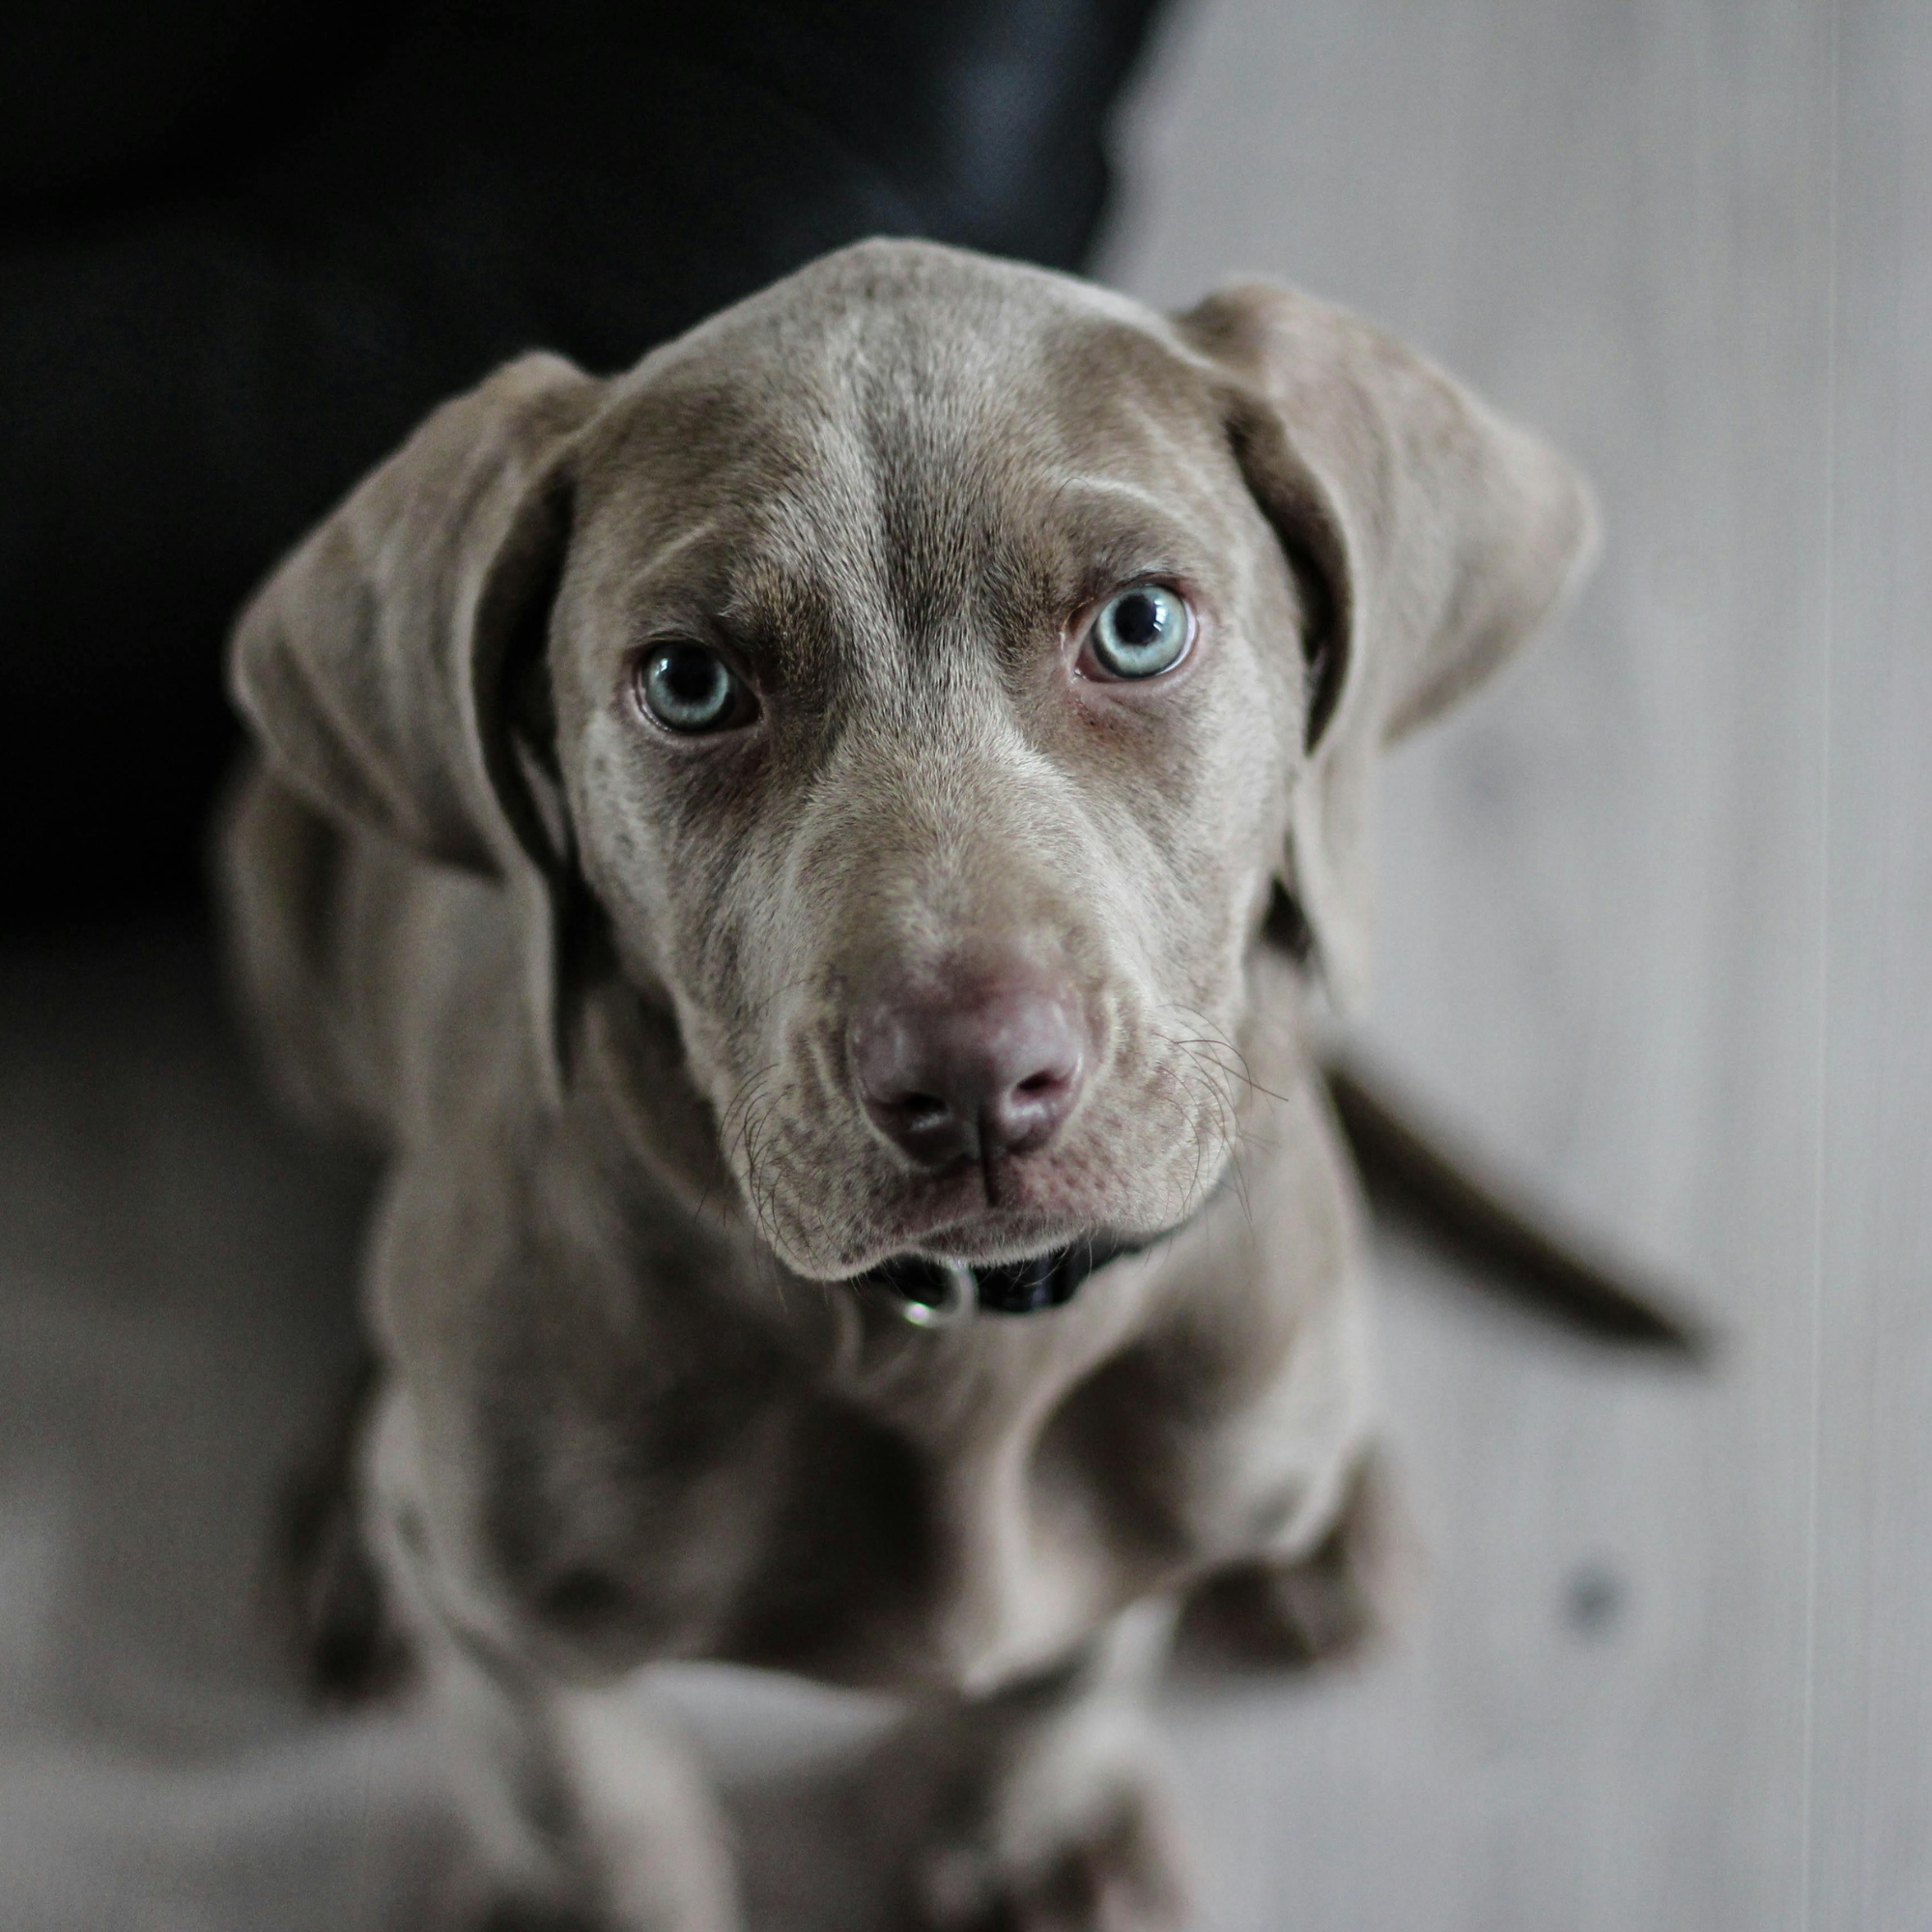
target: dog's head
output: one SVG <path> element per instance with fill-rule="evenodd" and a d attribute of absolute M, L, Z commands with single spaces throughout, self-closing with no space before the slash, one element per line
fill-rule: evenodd
<path fill-rule="evenodd" d="M 242 619 L 235 650 L 240 699 L 285 776 L 330 811 L 504 882 L 526 934 L 542 1064 L 567 1079 L 574 951 L 587 904 L 630 987 L 669 1011 L 745 1198 L 783 1261 L 810 1276 L 851 1275 L 896 1252 L 1012 1260 L 1099 1228 L 1146 1235 L 1184 1219 L 1226 1162 L 1257 947 L 1300 943 L 1345 1001 L 1365 978 L 1371 764 L 1382 742 L 1435 712 L 1518 645 L 1556 599 L 1591 541 L 1588 497 L 1569 467 L 1414 355 L 1345 313 L 1276 287 L 1234 288 L 1174 321 L 1076 281 L 917 242 L 870 242 L 825 259 L 603 382 L 552 357 L 526 357 L 439 412 L 280 569 Z"/>

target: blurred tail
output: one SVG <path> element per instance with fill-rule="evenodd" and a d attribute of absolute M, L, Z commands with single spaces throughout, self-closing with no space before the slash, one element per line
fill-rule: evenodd
<path fill-rule="evenodd" d="M 1412 1110 L 1352 1059 L 1338 1059 L 1323 1065 L 1330 1096 L 1378 1214 L 1411 1225 L 1469 1269 L 1476 1283 L 1570 1328 L 1615 1344 L 1661 1350 L 1699 1363 L 1715 1352 L 1715 1334 L 1669 1292 L 1564 1228 L 1488 1175 L 1456 1144 L 1455 1136 L 1421 1124 Z"/>

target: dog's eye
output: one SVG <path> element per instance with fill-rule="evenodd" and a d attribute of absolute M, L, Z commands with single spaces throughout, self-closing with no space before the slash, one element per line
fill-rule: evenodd
<path fill-rule="evenodd" d="M 717 652 L 700 642 L 674 640 L 651 647 L 639 661 L 635 679 L 639 700 L 654 718 L 670 730 L 684 734 L 715 732 L 748 722 L 755 709 L 750 691 Z"/>
<path fill-rule="evenodd" d="M 1193 618 L 1190 607 L 1179 592 L 1159 584 L 1140 584 L 1118 591 L 1099 608 L 1090 625 L 1081 668 L 1085 674 L 1119 680 L 1143 680 L 1157 676 L 1176 667 L 1185 655 L 1192 639 Z"/>

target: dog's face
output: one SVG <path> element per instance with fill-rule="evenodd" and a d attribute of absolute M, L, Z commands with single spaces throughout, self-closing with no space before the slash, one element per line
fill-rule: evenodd
<path fill-rule="evenodd" d="M 1144 1235 L 1181 1221 L 1219 1179 L 1239 1111 L 1253 954 L 1277 890 L 1297 907 L 1333 980 L 1358 968 L 1365 769 L 1384 732 L 1428 713 L 1522 637 L 1555 595 L 1588 531 L 1587 508 L 1569 470 L 1420 363 L 1338 313 L 1273 291 L 1231 295 L 1175 325 L 1069 280 L 903 242 L 832 256 L 603 384 L 554 362 L 521 364 L 439 418 L 290 563 L 245 620 L 238 647 L 242 696 L 290 773 L 327 802 L 451 858 L 502 870 L 535 926 L 542 1000 L 568 1003 L 560 904 L 586 890 L 638 996 L 668 1003 L 748 1207 L 784 1262 L 808 1275 L 846 1276 L 900 1252 L 1011 1260 L 1100 1228 Z M 534 663 L 548 674 L 542 724 L 520 735 L 511 693 Z"/>
<path fill-rule="evenodd" d="M 911 1248 L 985 1260 L 1040 1252 L 1096 1226 L 1147 1233 L 1181 1220 L 1220 1174 L 1237 1067 L 1246 958 L 1278 860 L 1304 709 L 1296 596 L 1287 562 L 1239 474 L 1208 384 L 1179 358 L 1103 311 L 973 274 L 948 302 L 786 300 L 757 305 L 658 362 L 609 405 L 584 443 L 572 552 L 551 633 L 559 754 L 582 867 L 635 978 L 667 990 L 735 1174 L 770 1239 L 795 1268 L 842 1275 Z"/>

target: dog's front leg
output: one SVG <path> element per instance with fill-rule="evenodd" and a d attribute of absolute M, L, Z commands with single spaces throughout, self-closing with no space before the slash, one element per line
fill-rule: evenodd
<path fill-rule="evenodd" d="M 900 1921 L 923 1932 L 987 1932 L 1009 1927 L 1031 1932 L 1161 1932 L 1183 1921 L 1186 1892 L 1159 1749 L 1147 1710 L 1147 1695 L 1170 1646 L 1175 1612 L 1166 1602 L 1150 1601 L 1125 1611 L 1073 1660 L 983 1696 L 921 1709 L 888 1738 L 873 1765 L 870 1815 L 901 1875 Z"/>
<path fill-rule="evenodd" d="M 737 1885 L 721 1810 L 705 1778 L 671 1727 L 653 1715 L 635 1672 L 602 1683 L 561 1682 L 479 1627 L 439 1564 L 429 1536 L 407 1399 L 392 1388 L 378 1410 L 366 1473 L 373 1544 L 435 1714 L 447 1738 L 469 1844 L 447 1906 L 448 1932 L 735 1932 L 740 1923 Z"/>
<path fill-rule="evenodd" d="M 590 1689 L 549 1685 L 448 1643 L 432 1655 L 429 1683 L 455 1756 L 474 1860 L 459 1876 L 451 1916 L 463 1932 L 734 1932 L 741 1920 L 724 1823 L 713 1793 L 676 1736 L 641 1708 L 634 1683 Z"/>

